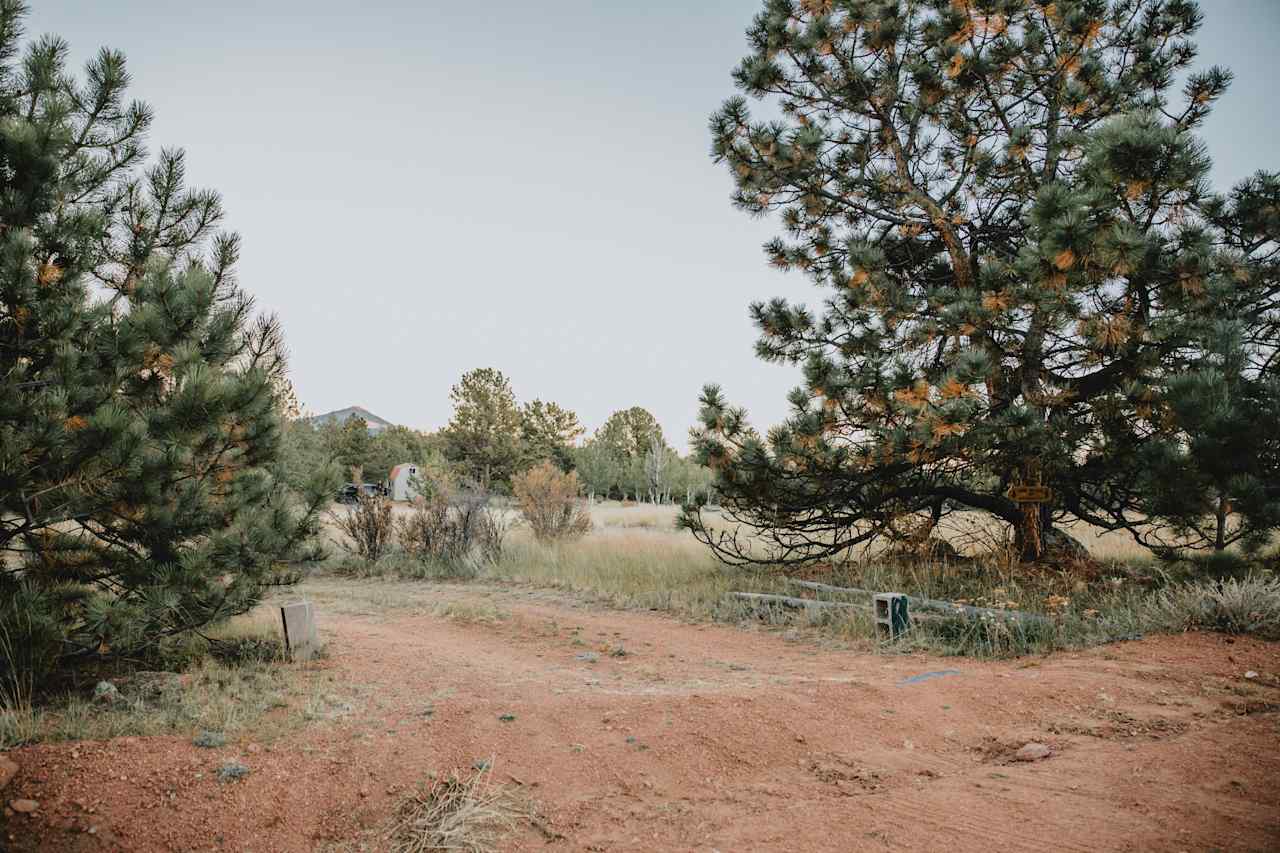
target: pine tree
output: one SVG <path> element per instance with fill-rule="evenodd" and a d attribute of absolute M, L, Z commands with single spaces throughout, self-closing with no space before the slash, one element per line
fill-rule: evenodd
<path fill-rule="evenodd" d="M 520 439 L 521 415 L 508 379 L 498 369 L 482 368 L 467 372 L 451 390 L 450 396 L 454 404 L 454 414 L 443 432 L 446 457 L 460 468 L 465 477 L 487 489 L 496 486 L 509 488 L 511 476 L 517 471 L 522 456 Z"/>
<path fill-rule="evenodd" d="M 714 385 L 705 389 L 695 442 L 700 460 L 714 468 L 725 511 L 755 533 L 766 554 L 709 528 L 692 506 L 683 522 L 728 561 L 818 559 L 879 537 L 927 534 L 948 512 L 984 512 L 1015 526 L 1024 559 L 1038 558 L 1045 546 L 1069 544 L 1056 526 L 1076 518 L 1156 547 L 1163 540 L 1150 487 L 1155 446 L 1195 448 L 1197 423 L 1179 414 L 1175 379 L 1193 370 L 1227 337 L 1242 341 L 1245 381 L 1275 372 L 1276 307 L 1274 175 L 1260 174 L 1223 199 L 1207 189 L 1209 159 L 1195 132 L 1231 80 L 1225 69 L 1190 72 L 1201 14 L 1190 0 L 768 0 L 747 34 L 752 50 L 733 74 L 739 89 L 779 112 L 778 120 L 752 121 L 746 97 L 731 98 L 711 120 L 714 158 L 728 167 L 735 182 L 734 204 L 754 215 L 778 214 L 786 233 L 765 247 L 775 267 L 803 272 L 827 294 L 820 311 L 778 300 L 752 306 L 760 358 L 804 366 L 804 384 L 791 393 L 792 415 L 761 441 Z M 1007 495 L 1016 484 L 1051 487 L 1050 503 L 1022 506 Z M 1240 460 L 1240 465 L 1274 464 L 1274 456 Z M 1182 94 L 1171 93 L 1173 80 L 1184 76 Z"/>
<path fill-rule="evenodd" d="M 1149 516 L 1165 520 L 1169 525 L 1160 538 L 1147 534 L 1157 553 L 1174 554 L 1179 548 L 1210 549 L 1218 553 L 1239 542 L 1250 553 L 1268 544 L 1273 530 L 1280 528 L 1280 485 L 1276 478 L 1280 463 L 1280 377 L 1250 377 L 1238 341 L 1230 341 L 1223 352 L 1207 355 L 1195 369 L 1170 379 L 1167 388 L 1168 413 L 1174 427 L 1153 438 L 1143 450 L 1138 483 Z"/>
<path fill-rule="evenodd" d="M 366 470 L 373 447 L 373 439 L 370 435 L 366 419 L 356 414 L 339 423 L 331 425 L 332 432 L 325 437 L 331 439 L 330 450 L 336 460 L 345 472 L 357 467 L 364 469 L 364 476 L 375 478 L 377 473 L 371 470 Z"/>
<path fill-rule="evenodd" d="M 544 461 L 552 461 L 564 472 L 571 470 L 573 464 L 571 451 L 585 432 L 575 412 L 561 407 L 553 402 L 545 402 L 536 399 L 521 407 L 521 438 L 524 456 L 524 467 L 531 467 Z"/>
<path fill-rule="evenodd" d="M 122 55 L 104 49 L 89 63 L 81 83 L 65 70 L 66 44 L 53 36 L 38 39 L 21 54 L 23 3 L 0 0 L 0 622 L 17 617 L 30 627 L 28 653 L 48 663 L 96 654 L 137 654 L 168 636 L 215 622 L 252 607 L 280 565 L 306 557 L 320 505 L 330 496 L 322 472 L 312 472 L 301 497 L 289 489 L 279 460 L 286 363 L 280 325 L 260 316 L 232 276 L 239 240 L 215 232 L 223 213 L 216 193 L 186 189 L 183 153 L 166 150 L 147 168 L 144 139 L 152 117 L 146 105 L 124 99 L 129 80 Z"/>

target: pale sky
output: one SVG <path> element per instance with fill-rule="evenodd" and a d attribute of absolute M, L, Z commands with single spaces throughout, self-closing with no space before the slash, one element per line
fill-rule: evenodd
<path fill-rule="evenodd" d="M 591 431 L 615 410 L 639 404 L 656 414 L 672 444 L 683 449 L 702 384 L 714 380 L 764 428 L 786 417 L 785 392 L 800 380 L 798 370 L 756 360 L 747 304 L 774 296 L 821 302 L 805 276 L 771 271 L 759 247 L 775 228 L 731 208 L 729 174 L 709 159 L 708 117 L 733 90 L 729 72 L 746 51 L 743 34 L 761 0 L 615 2 L 500 0 L 490 2 L 271 0 L 189 3 L 170 0 L 35 0 L 27 34 L 55 32 L 70 40 L 77 65 L 104 44 L 127 53 L 134 93 L 156 109 L 151 147 L 185 147 L 191 183 L 221 191 L 231 227 L 244 238 L 239 278 L 264 308 L 282 316 L 291 348 L 294 383 L 304 404 L 317 413 L 356 404 L 405 426 L 435 430 L 450 418 L 449 388 L 468 368 L 496 367 L 508 375 L 520 400 L 542 398 L 572 408 Z M 1280 0 L 1202 0 L 1201 62 L 1231 67 L 1237 80 L 1204 132 L 1222 189 L 1260 168 L 1279 169 L 1280 116 L 1276 108 Z"/>

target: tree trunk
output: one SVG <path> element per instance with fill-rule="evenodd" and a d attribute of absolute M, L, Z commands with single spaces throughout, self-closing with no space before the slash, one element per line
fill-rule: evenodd
<path fill-rule="evenodd" d="M 1024 504 L 1021 519 L 1015 525 L 1015 547 L 1018 552 L 1020 562 L 1031 563 L 1039 561 L 1044 552 L 1044 534 L 1048 527 L 1044 524 L 1040 505 L 1032 504 Z"/>
<path fill-rule="evenodd" d="M 1225 533 L 1229 507 L 1229 504 L 1225 495 L 1220 495 L 1217 503 L 1216 518 L 1216 531 L 1214 547 L 1215 551 L 1221 551 L 1225 549 L 1226 545 L 1226 538 Z"/>

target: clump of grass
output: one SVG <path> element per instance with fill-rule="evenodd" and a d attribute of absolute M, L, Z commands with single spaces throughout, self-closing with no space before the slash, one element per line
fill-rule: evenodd
<path fill-rule="evenodd" d="M 220 732 L 214 732 L 203 730 L 196 735 L 193 739 L 193 745 L 201 748 L 212 749 L 224 747 L 226 743 L 226 736 Z"/>
<path fill-rule="evenodd" d="M 218 780 L 225 783 L 239 780 L 249 775 L 251 770 L 247 765 L 235 760 L 230 760 L 223 763 L 216 772 Z"/>
<path fill-rule="evenodd" d="M 916 643 L 937 653 L 985 658 L 1002 658 L 1049 651 L 1062 643 L 1061 625 L 1047 622 L 1011 620 L 992 616 L 973 618 L 956 617 L 922 623 L 917 630 Z"/>
<path fill-rule="evenodd" d="M 211 630 L 205 637 L 209 645 L 209 654 L 220 662 L 231 665 L 260 663 L 267 664 L 284 662 L 287 655 L 279 621 L 278 611 L 273 608 L 265 608 Z"/>
<path fill-rule="evenodd" d="M 471 558 L 445 559 L 415 557 L 403 551 L 394 551 L 374 561 L 361 559 L 341 558 L 330 562 L 329 568 L 334 574 L 355 579 L 438 581 L 471 580 L 479 575 L 477 561 Z"/>
<path fill-rule="evenodd" d="M 485 602 L 461 601 L 443 601 L 435 604 L 432 608 L 433 615 L 462 622 L 471 623 L 493 624 L 511 617 L 509 612 L 495 605 Z"/>
<path fill-rule="evenodd" d="M 289 706 L 289 694 L 295 691 L 296 670 L 264 663 L 228 665 L 207 659 L 184 674 L 181 686 L 157 692 L 138 690 L 126 677 L 121 684 L 122 700 L 110 705 L 96 704 L 77 695 L 71 695 L 51 703 L 40 711 L 40 739 L 50 741 L 112 738 L 131 735 L 142 736 L 199 731 L 230 732 L 253 729 L 258 737 L 269 736 L 274 728 L 283 727 L 284 719 L 267 726 L 265 720 L 274 710 Z"/>
<path fill-rule="evenodd" d="M 432 781 L 401 803 L 391 835 L 389 850 L 393 853 L 423 853 L 436 850 L 455 850 L 484 853 L 498 850 L 501 839 L 522 820 L 531 817 L 533 810 L 510 789 L 492 783 L 490 766 L 487 761 L 485 768 L 465 778 L 455 773 L 446 778 Z"/>
<path fill-rule="evenodd" d="M 1280 578 L 1256 575 L 1243 578 L 1175 584 L 1152 594 L 1147 604 L 1147 619 L 1154 629 L 1177 632 L 1195 629 L 1213 630 L 1233 634 L 1251 634 L 1267 639 L 1280 639 Z"/>
<path fill-rule="evenodd" d="M 5 697 L 0 703 L 0 752 L 5 750 L 38 740 L 40 729 L 39 719 L 29 701 L 16 701 Z"/>
<path fill-rule="evenodd" d="M 0 750 L 5 750 L 34 740 L 38 731 L 37 719 L 32 706 L 33 681 L 29 673 L 11 665 L 0 673 Z M 17 649 L 3 621 L 0 621 L 0 661 L 13 661 L 17 659 Z"/>

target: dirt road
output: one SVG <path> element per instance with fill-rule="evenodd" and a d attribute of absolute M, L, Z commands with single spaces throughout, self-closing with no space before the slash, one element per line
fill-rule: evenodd
<path fill-rule="evenodd" d="M 7 820 L 12 850 L 238 850 L 379 849 L 378 834 L 398 798 L 429 771 L 443 773 L 491 760 L 495 780 L 518 786 L 539 805 L 540 822 L 510 838 L 512 850 L 950 850 L 1280 850 L 1280 646 L 1214 635 L 1148 638 L 1080 653 L 996 663 L 828 650 L 773 632 L 681 623 L 657 614 L 598 610 L 546 595 L 456 586 L 438 591 L 463 613 L 476 601 L 505 610 L 506 618 L 488 624 L 414 613 L 321 614 L 321 633 L 331 646 L 313 723 L 265 747 L 243 738 L 218 751 L 196 749 L 186 738 L 154 738 L 32 747 L 14 752 L 24 772 L 5 794 L 40 800 L 41 813 Z M 212 771 L 226 758 L 239 758 L 253 770 L 243 781 L 219 784 Z M 1017 762 L 1013 753 L 1031 740 L 1050 746 L 1049 758 Z"/>

